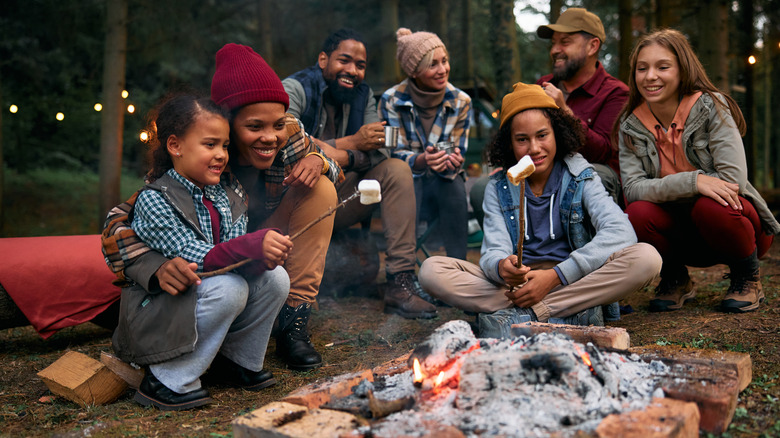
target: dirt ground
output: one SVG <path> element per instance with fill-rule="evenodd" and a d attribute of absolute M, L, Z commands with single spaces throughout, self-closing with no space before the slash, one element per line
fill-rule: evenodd
<path fill-rule="evenodd" d="M 170 413 L 142 407 L 133 402 L 131 390 L 109 405 L 84 407 L 52 395 L 36 374 L 71 349 L 98 359 L 101 351 L 111 351 L 110 332 L 89 323 L 65 329 L 44 342 L 30 326 L 0 331 L 0 436 L 112 437 L 117 436 L 232 436 L 231 420 L 282 397 L 299 387 L 327 377 L 369 368 L 406 353 L 444 322 L 453 319 L 473 321 L 473 317 L 451 308 L 440 308 L 436 320 L 412 321 L 382 313 L 382 302 L 375 286 L 352 296 L 321 296 L 310 326 L 315 331 L 314 344 L 323 355 L 325 364 L 322 368 L 304 373 L 287 370 L 273 354 L 274 346 L 272 341 L 266 363 L 281 383 L 258 393 L 228 388 L 210 388 L 215 404 L 201 409 Z M 780 436 L 780 258 L 780 243 L 775 242 L 770 252 L 761 262 L 762 281 L 767 300 L 756 312 L 741 315 L 723 314 L 715 309 L 728 285 L 723 266 L 691 271 L 699 291 L 697 298 L 676 312 L 657 314 L 646 311 L 652 289 L 640 291 L 621 304 L 630 306 L 634 311 L 612 325 L 626 328 L 630 333 L 632 345 L 652 344 L 726 350 L 750 353 L 753 363 L 753 382 L 740 396 L 731 428 L 721 436 L 736 437 Z M 469 259 L 476 260 L 478 252 L 470 251 Z"/>

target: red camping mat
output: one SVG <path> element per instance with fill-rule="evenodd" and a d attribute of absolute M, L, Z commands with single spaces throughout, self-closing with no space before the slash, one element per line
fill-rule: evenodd
<path fill-rule="evenodd" d="M 111 283 L 115 277 L 106 264 L 101 251 L 100 235 L 82 235 L 78 236 L 55 236 L 0 239 L 0 283 L 39 334 L 46 339 L 60 329 L 89 321 L 120 298 L 120 289 Z"/>

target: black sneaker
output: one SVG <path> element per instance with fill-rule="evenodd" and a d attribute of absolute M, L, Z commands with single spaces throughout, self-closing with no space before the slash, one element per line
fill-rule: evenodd
<path fill-rule="evenodd" d="M 175 392 L 163 385 L 148 369 L 134 397 L 135 401 L 144 406 L 153 406 L 165 411 L 176 411 L 185 410 L 207 405 L 214 401 L 209 395 L 208 391 L 202 388 L 182 394 Z"/>
<path fill-rule="evenodd" d="M 222 384 L 251 391 L 257 391 L 275 385 L 277 382 L 271 372 L 267 370 L 263 370 L 255 372 L 241 366 L 221 354 L 217 354 L 207 373 L 201 380 L 213 384 Z"/>

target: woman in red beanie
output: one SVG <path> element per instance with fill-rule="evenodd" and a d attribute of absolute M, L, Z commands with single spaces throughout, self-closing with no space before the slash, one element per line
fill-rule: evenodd
<path fill-rule="evenodd" d="M 230 111 L 230 169 L 247 192 L 249 201 L 249 232 L 261 228 L 277 228 L 291 235 L 338 203 L 334 184 L 344 176 L 337 164 L 323 155 L 318 146 L 307 136 L 298 120 L 285 113 L 290 102 L 279 78 L 260 55 L 247 46 L 228 43 L 217 52 L 215 73 L 212 80 L 211 99 Z M 321 366 L 322 358 L 312 345 L 308 331 L 308 321 L 324 271 L 325 259 L 333 227 L 333 216 L 329 216 L 298 237 L 284 265 L 290 277 L 290 293 L 274 325 L 277 352 L 293 370 L 307 370 Z M 103 234 L 104 252 L 109 265 L 123 282 L 128 277 L 150 291 L 183 292 L 199 280 L 192 268 L 181 258 L 169 260 L 145 247 L 132 232 L 126 222 L 127 213 L 133 206 L 128 202 L 114 208 L 109 214 Z"/>

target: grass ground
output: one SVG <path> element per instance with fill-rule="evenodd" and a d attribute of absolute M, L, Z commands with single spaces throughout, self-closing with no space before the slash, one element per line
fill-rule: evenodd
<path fill-rule="evenodd" d="M 170 413 L 140 407 L 133 403 L 131 391 L 109 405 L 83 407 L 52 395 L 36 374 L 71 349 L 98 358 L 101 351 L 111 351 L 110 332 L 89 323 L 64 329 L 44 342 L 29 326 L 0 331 L 0 436 L 63 437 L 232 436 L 230 421 L 283 396 L 297 388 L 327 377 L 369 368 L 406 353 L 446 320 L 474 318 L 452 308 L 440 308 L 436 320 L 412 321 L 383 313 L 378 287 L 369 287 L 351 296 L 321 296 L 311 322 L 315 346 L 324 355 L 325 366 L 306 373 L 287 370 L 273 354 L 273 339 L 265 363 L 281 383 L 258 393 L 228 388 L 213 388 L 211 392 L 217 403 L 202 409 Z M 768 256 L 762 260 L 762 282 L 768 299 L 757 312 L 741 315 L 722 314 L 715 309 L 729 283 L 722 279 L 725 267 L 691 270 L 699 289 L 698 297 L 679 311 L 660 314 L 647 312 L 647 303 L 652 294 L 652 289 L 640 291 L 621 304 L 630 305 L 635 310 L 613 325 L 629 330 L 632 345 L 654 344 L 748 352 L 753 360 L 753 382 L 740 395 L 734 421 L 723 437 L 780 437 L 780 242 L 775 242 Z M 59 228 L 46 222 L 35 225 L 35 230 L 53 230 L 51 234 L 95 233 L 88 227 L 97 226 L 96 222 L 86 228 Z M 21 218 L 31 215 L 29 222 L 48 220 L 46 214 L 30 209 Z M 28 197 L 16 197 L 17 187 L 8 185 L 4 198 L 25 201 Z M 65 217 L 56 219 L 64 223 L 89 223 L 88 219 Z M 73 202 L 87 205 L 88 194 L 75 195 Z M 469 260 L 476 261 L 479 253 L 471 250 Z M 58 197 L 49 197 L 46 202 L 56 204 Z M 11 202 L 12 209 L 27 208 Z M 42 192 L 31 186 L 25 190 Z M 43 190 L 54 190 L 55 184 Z"/>

